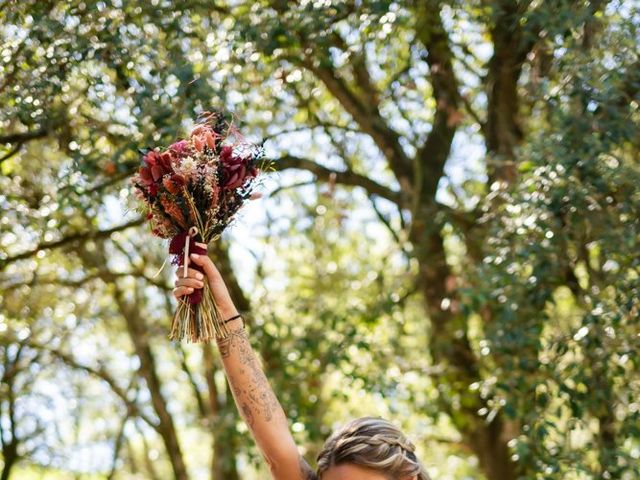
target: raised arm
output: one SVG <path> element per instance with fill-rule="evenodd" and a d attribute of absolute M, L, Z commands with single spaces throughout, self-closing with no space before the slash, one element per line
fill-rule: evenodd
<path fill-rule="evenodd" d="M 289 430 L 286 416 L 273 391 L 251 346 L 241 318 L 237 318 L 227 324 L 231 333 L 228 338 L 217 341 L 227 378 L 234 396 L 236 406 L 249 428 L 275 480 L 308 480 L 315 479 L 315 475 L 299 453 Z M 191 260 L 203 268 L 221 314 L 225 320 L 238 315 L 225 284 L 219 272 L 209 257 L 193 254 Z M 205 280 L 201 274 L 195 270 L 188 268 L 187 277 L 183 277 L 183 269 L 180 267 L 174 291 L 176 298 L 192 293 L 194 289 L 202 288 Z"/>

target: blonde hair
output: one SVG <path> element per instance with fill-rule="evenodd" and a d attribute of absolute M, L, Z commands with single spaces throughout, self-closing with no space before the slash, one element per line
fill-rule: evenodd
<path fill-rule="evenodd" d="M 391 479 L 416 476 L 418 480 L 429 480 L 427 473 L 414 454 L 415 447 L 394 424 L 381 418 L 363 417 L 350 422 L 334 433 L 328 438 L 318 457 L 317 463 L 318 467 L 317 473 L 319 480 L 331 466 L 345 464 L 352 464 L 372 469 L 387 476 Z"/>

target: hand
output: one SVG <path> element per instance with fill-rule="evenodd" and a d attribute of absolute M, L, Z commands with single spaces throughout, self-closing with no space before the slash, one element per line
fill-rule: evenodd
<path fill-rule="evenodd" d="M 176 287 L 173 291 L 174 296 L 178 299 L 182 296 L 192 294 L 195 289 L 204 288 L 205 275 L 208 282 L 221 315 L 225 319 L 229 318 L 238 314 L 237 310 L 232 301 L 228 290 L 220 273 L 211 260 L 207 255 L 203 255 L 191 254 L 187 266 L 192 262 L 200 266 L 204 271 L 204 275 L 196 270 L 188 267 L 186 278 L 184 275 L 184 266 L 179 267 L 177 271 L 177 279 L 175 283 Z"/>

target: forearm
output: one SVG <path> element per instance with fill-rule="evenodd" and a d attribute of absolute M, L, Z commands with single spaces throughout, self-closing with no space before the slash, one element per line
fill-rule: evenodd
<path fill-rule="evenodd" d="M 283 410 L 269 384 L 257 358 L 252 349 L 241 319 L 237 319 L 226 324 L 232 335 L 218 342 L 226 375 L 239 411 L 246 422 L 258 446 L 269 465 L 273 477 L 277 480 L 310 480 L 316 477 L 298 453 Z M 223 280 L 208 256 L 192 254 L 190 259 L 203 268 L 222 318 L 230 319 L 238 314 Z M 191 293 L 194 288 L 202 288 L 202 275 L 197 271 L 190 268 L 185 272 L 179 268 L 174 295 L 178 298 Z"/>
<path fill-rule="evenodd" d="M 293 439 L 289 430 L 287 420 L 283 410 L 269 384 L 258 359 L 251 346 L 245 329 L 241 325 L 241 320 L 232 321 L 231 334 L 226 339 L 218 341 L 218 344 L 226 374 L 238 409 L 251 431 L 256 442 L 267 462 L 274 478 L 281 480 L 293 479 L 297 480 L 311 478 L 307 476 L 301 476 L 302 464 Z"/>

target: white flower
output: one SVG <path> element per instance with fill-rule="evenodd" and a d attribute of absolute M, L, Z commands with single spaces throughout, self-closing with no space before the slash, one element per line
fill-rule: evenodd
<path fill-rule="evenodd" d="M 184 158 L 176 169 L 178 173 L 179 173 L 186 177 L 190 177 L 196 172 L 197 164 L 194 158 L 189 156 Z"/>

